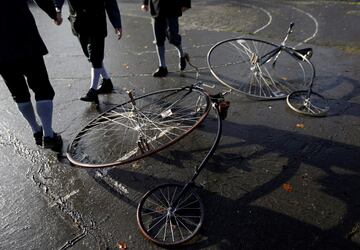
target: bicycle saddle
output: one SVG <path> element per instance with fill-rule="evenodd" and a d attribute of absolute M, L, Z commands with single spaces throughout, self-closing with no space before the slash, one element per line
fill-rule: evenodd
<path fill-rule="evenodd" d="M 303 56 L 307 59 L 309 60 L 313 54 L 313 49 L 311 48 L 305 48 L 303 49 L 296 49 L 295 51 Z M 297 58 L 301 60 L 302 60 L 302 58 L 295 54 L 295 56 L 299 57 Z"/>

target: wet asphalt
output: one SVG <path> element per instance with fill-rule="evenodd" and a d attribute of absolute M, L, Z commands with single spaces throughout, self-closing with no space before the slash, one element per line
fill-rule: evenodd
<path fill-rule="evenodd" d="M 218 149 L 196 181 L 199 193 L 205 205 L 205 218 L 203 226 L 195 240 L 181 249 L 359 249 L 360 245 L 360 57 L 360 1 L 238 1 L 200 0 L 193 2 L 193 6 L 180 20 L 184 48 L 191 56 L 192 62 L 201 69 L 201 79 L 215 86 L 210 92 L 222 91 L 227 88 L 217 82 L 206 66 L 206 52 L 217 42 L 227 38 L 242 36 L 262 38 L 274 42 L 281 41 L 290 22 L 295 22 L 295 30 L 289 39 L 289 44 L 300 48 L 309 46 L 314 49 L 312 61 L 316 69 L 315 89 L 329 100 L 330 112 L 325 118 L 315 118 L 300 115 L 288 109 L 285 101 L 256 101 L 234 92 L 227 97 L 231 105 Z M 194 167 L 201 161 L 211 145 L 217 127 L 212 115 L 190 137 L 156 155 L 131 164 L 104 170 L 89 170 L 71 166 L 63 156 L 34 146 L 31 132 L 12 100 L 4 84 L 0 79 L 0 164 L 0 249 L 119 249 L 118 242 L 126 243 L 127 249 L 161 249 L 143 238 L 137 226 L 136 209 L 141 198 L 150 188 L 163 183 L 186 183 L 192 176 Z M 126 90 L 132 90 L 138 95 L 160 89 L 182 86 L 193 83 L 195 74 L 190 67 L 180 75 L 175 49 L 168 44 L 166 52 L 169 76 L 162 79 L 155 79 L 150 75 L 157 65 L 150 18 L 139 10 L 141 4 L 128 0 L 118 0 L 122 15 L 124 34 L 122 40 L 117 41 L 110 25 L 106 45 L 105 63 L 116 87 L 114 94 L 101 96 L 99 108 L 80 101 L 79 97 L 88 90 L 90 69 L 77 41 L 71 34 L 69 23 L 65 20 L 62 26 L 58 27 L 36 7 L 32 7 L 40 32 L 50 52 L 45 58 L 50 78 L 56 92 L 54 103 L 54 129 L 61 133 L 67 145 L 79 129 L 100 112 L 127 99 Z M 64 19 L 68 11 L 64 6 Z"/>

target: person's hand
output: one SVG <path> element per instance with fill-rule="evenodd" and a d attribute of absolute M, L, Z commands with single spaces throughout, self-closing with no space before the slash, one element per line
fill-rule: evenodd
<path fill-rule="evenodd" d="M 117 39 L 120 40 L 122 36 L 122 28 L 115 28 L 115 32 L 117 36 Z"/>
<path fill-rule="evenodd" d="M 63 20 L 61 12 L 56 12 L 56 16 L 54 20 L 54 23 L 59 26 L 60 25 L 62 24 Z"/>
<path fill-rule="evenodd" d="M 184 12 L 190 8 L 187 7 L 182 7 L 182 12 Z"/>
<path fill-rule="evenodd" d="M 147 12 L 148 10 L 148 5 L 142 5 L 141 8 L 142 11 Z"/>

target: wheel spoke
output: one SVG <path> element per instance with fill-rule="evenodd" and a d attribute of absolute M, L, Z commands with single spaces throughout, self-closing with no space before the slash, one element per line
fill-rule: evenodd
<path fill-rule="evenodd" d="M 185 242 L 191 239 L 199 230 L 203 220 L 203 206 L 201 201 L 197 194 L 190 190 L 184 190 L 184 187 L 176 184 L 164 184 L 149 191 L 141 200 L 138 207 L 137 214 L 138 224 L 145 237 L 158 244 L 166 246 L 174 246 Z M 155 209 L 147 209 L 148 200 L 152 198 L 154 193 L 159 194 L 161 198 L 167 201 L 168 205 L 165 212 L 167 214 L 161 217 L 153 218 L 156 216 Z M 178 205 L 181 204 L 183 206 L 174 208 L 172 203 L 179 199 Z M 148 217 L 153 220 L 147 220 Z M 177 196 L 181 194 L 181 198 Z"/>
<path fill-rule="evenodd" d="M 277 99 L 284 98 L 294 90 L 301 90 L 308 87 L 312 84 L 315 75 L 313 65 L 305 58 L 299 58 L 293 55 L 293 49 L 285 47 L 280 47 L 274 44 L 262 40 L 246 38 L 236 38 L 222 41 L 211 48 L 207 55 L 208 65 L 211 72 L 218 81 L 234 90 L 252 97 L 267 99 Z"/>
<path fill-rule="evenodd" d="M 314 92 L 304 91 L 296 91 L 292 93 L 287 97 L 287 103 L 290 108 L 295 111 L 301 114 L 315 116 L 324 116 L 328 112 L 329 108 L 327 101 L 324 97 Z"/>
<path fill-rule="evenodd" d="M 172 89 L 159 91 L 145 95 L 134 100 L 135 106 L 128 102 L 117 106 L 105 112 L 85 126 L 76 136 L 69 146 L 67 156 L 71 163 L 79 166 L 88 167 L 106 167 L 128 163 L 142 158 L 157 152 L 179 140 L 189 133 L 205 119 L 211 107 L 209 96 L 194 87 L 190 92 L 189 88 L 182 88 L 180 89 Z M 204 108 L 199 108 L 199 99 L 201 104 Z"/>

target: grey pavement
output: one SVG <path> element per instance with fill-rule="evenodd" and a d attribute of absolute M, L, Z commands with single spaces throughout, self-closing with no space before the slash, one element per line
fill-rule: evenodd
<path fill-rule="evenodd" d="M 360 249 L 360 51 L 360 1 L 278 1 L 201 0 L 193 2 L 193 7 L 180 19 L 185 51 L 190 53 L 192 62 L 200 67 L 201 79 L 216 86 L 210 93 L 227 89 L 216 81 L 207 68 L 206 52 L 217 42 L 227 38 L 243 36 L 256 37 L 274 42 L 281 41 L 290 22 L 295 21 L 295 30 L 288 43 L 299 48 L 309 46 L 314 49 L 313 61 L 317 75 L 314 89 L 328 98 L 331 109 L 327 117 L 321 118 L 305 117 L 288 109 L 285 101 L 255 101 L 235 92 L 227 97 L 231 104 L 220 145 L 215 154 L 197 179 L 198 191 L 206 207 L 204 224 L 197 237 L 182 249 Z M 32 135 L 1 79 L 0 90 L 0 228 L 0 249 L 119 249 L 117 242 L 125 242 L 128 249 L 162 249 L 144 239 L 137 226 L 136 209 L 141 197 L 152 187 L 166 182 L 185 184 L 192 175 L 194 166 L 200 162 L 211 145 L 217 127 L 211 115 L 201 127 L 180 142 L 156 155 L 131 164 L 104 170 L 89 170 L 71 166 L 64 157 L 34 146 Z M 136 95 L 161 89 L 193 84 L 195 73 L 190 67 L 181 75 L 177 68 L 176 50 L 167 44 L 167 61 L 170 75 L 163 79 L 155 79 L 150 75 L 157 66 L 150 16 L 140 11 L 141 1 L 118 0 L 122 15 L 124 37 L 118 42 L 109 23 L 106 43 L 106 65 L 115 84 L 115 93 L 101 97 L 99 109 L 78 99 L 89 87 L 90 66 L 84 57 L 66 19 L 59 28 L 35 6 L 31 6 L 40 31 L 50 52 L 45 58 L 51 80 L 56 92 L 54 103 L 54 127 L 68 144 L 76 133 L 90 120 L 106 109 L 128 99 L 125 90 L 133 90 Z M 67 15 L 67 6 L 64 6 L 64 19 Z"/>

